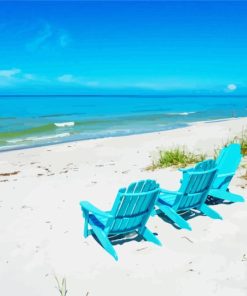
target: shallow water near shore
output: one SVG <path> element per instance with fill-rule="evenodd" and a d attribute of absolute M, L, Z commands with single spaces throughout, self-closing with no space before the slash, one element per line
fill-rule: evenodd
<path fill-rule="evenodd" d="M 59 143 L 78 140 L 100 138 L 143 133 L 173 129 L 185 126 L 193 122 L 202 121 L 219 120 L 234 117 L 243 117 L 247 115 L 247 97 L 219 96 L 119 96 L 11 96 L 6 97 L 2 96 L 0 99 L 0 151 Z"/>

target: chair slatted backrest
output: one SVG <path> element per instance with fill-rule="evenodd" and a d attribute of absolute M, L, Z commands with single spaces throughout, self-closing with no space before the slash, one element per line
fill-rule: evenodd
<path fill-rule="evenodd" d="M 197 164 L 194 169 L 184 172 L 183 176 L 183 180 L 179 192 L 182 194 L 177 196 L 175 203 L 176 210 L 186 210 L 192 208 L 199 208 L 204 202 L 207 197 L 207 194 L 214 179 L 217 169 L 216 164 L 214 160 L 207 160 Z"/>
<path fill-rule="evenodd" d="M 151 180 L 146 180 L 133 183 L 127 188 L 123 188 L 119 190 L 117 197 L 114 204 L 111 213 L 115 216 L 114 220 L 110 222 L 109 229 L 109 233 L 126 233 L 139 228 L 143 226 L 147 221 L 154 206 L 155 202 L 160 190 L 158 185 L 155 181 Z"/>
<path fill-rule="evenodd" d="M 242 156 L 241 153 L 241 148 L 240 144 L 234 143 L 226 147 L 221 150 L 219 155 L 216 160 L 216 162 L 218 169 L 217 177 L 214 182 L 213 184 L 213 188 L 218 189 L 227 189 L 231 180 L 233 177 L 241 161 Z"/>

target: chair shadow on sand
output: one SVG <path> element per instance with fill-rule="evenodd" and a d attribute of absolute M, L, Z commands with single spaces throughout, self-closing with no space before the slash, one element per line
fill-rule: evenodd
<path fill-rule="evenodd" d="M 191 210 L 187 210 L 189 211 L 179 212 L 178 213 L 183 219 L 187 221 L 194 218 L 198 216 L 205 216 L 200 212 Z M 182 230 L 182 228 L 181 228 L 171 219 L 162 212 L 159 212 L 158 214 L 159 218 L 160 218 L 165 222 L 172 225 L 172 226 L 178 230 Z"/>
<path fill-rule="evenodd" d="M 212 196 L 209 195 L 207 198 L 208 199 L 204 202 L 208 205 L 216 206 L 222 204 L 224 204 L 229 205 L 234 203 L 234 202 L 226 200 L 220 199 L 221 198 L 216 198 Z"/>
<path fill-rule="evenodd" d="M 179 212 L 178 213 L 183 219 L 187 221 L 191 219 L 195 218 L 199 216 L 206 216 L 206 215 L 199 211 L 195 210 L 191 210 Z M 212 197 L 213 196 L 208 196 L 206 202 L 205 202 L 206 204 L 211 206 L 215 206 L 223 204 L 225 205 L 229 205 L 233 204 L 233 202 Z M 181 230 L 181 228 L 176 225 L 177 224 L 162 212 L 160 211 L 158 214 L 159 218 L 160 218 L 165 222 L 170 224 L 175 228 L 178 230 Z"/>
<path fill-rule="evenodd" d="M 114 245 L 122 245 L 129 242 L 134 241 L 139 242 L 144 241 L 143 237 L 136 232 L 132 232 L 128 234 L 119 234 L 110 236 L 109 238 L 113 246 Z M 188 221 L 199 216 L 206 216 L 206 215 L 199 211 L 195 210 L 190 210 L 186 211 L 178 212 L 184 220 Z M 230 205 L 234 202 L 227 201 L 209 196 L 208 197 L 205 203 L 208 205 L 211 205 L 216 206 L 221 204 Z M 163 221 L 171 225 L 176 229 L 178 230 L 182 230 L 179 226 L 175 225 L 177 224 L 162 212 L 161 212 L 157 214 Z M 97 236 L 93 235 L 94 238 L 101 247 L 103 247 L 100 242 L 97 238 Z M 156 236 L 158 236 L 158 233 L 152 233 Z"/>
<path fill-rule="evenodd" d="M 121 245 L 133 241 L 140 242 L 145 241 L 145 240 L 142 235 L 139 234 L 135 231 L 132 232 L 127 234 L 118 234 L 109 236 L 109 241 L 110 239 L 112 246 Z M 186 211 L 178 212 L 178 213 L 183 219 L 187 221 L 197 217 L 200 216 L 207 216 L 201 212 L 197 210 L 192 209 Z M 227 205 L 231 205 L 233 202 L 228 201 L 212 197 L 213 196 L 208 196 L 208 197 L 205 203 L 208 205 L 211 205 L 215 206 L 223 204 Z M 177 230 L 180 230 L 183 229 L 176 225 L 177 224 L 162 212 L 160 210 L 160 212 L 156 214 L 165 222 L 171 225 Z M 104 248 L 98 239 L 96 235 L 92 234 L 93 237 L 99 245 L 103 248 Z M 153 234 L 158 237 L 158 233 L 154 232 Z"/>
<path fill-rule="evenodd" d="M 112 245 L 114 246 L 118 245 L 122 245 L 129 242 L 133 241 L 140 242 L 145 241 L 145 239 L 141 235 L 136 232 L 132 232 L 128 234 L 120 234 L 109 236 L 109 240 L 110 240 Z M 93 236 L 96 241 L 100 246 L 104 248 L 101 244 L 100 242 L 94 234 L 93 235 Z M 156 232 L 152 233 L 156 236 L 158 236 L 158 233 L 154 233 Z"/>

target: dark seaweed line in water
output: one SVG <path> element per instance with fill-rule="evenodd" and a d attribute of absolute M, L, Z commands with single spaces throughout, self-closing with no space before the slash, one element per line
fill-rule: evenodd
<path fill-rule="evenodd" d="M 0 140 L 4 140 L 16 138 L 24 136 L 30 136 L 30 135 L 42 133 L 54 131 L 56 128 L 57 127 L 53 124 L 45 124 L 47 125 L 37 126 L 39 127 L 34 127 L 27 129 L 15 131 L 1 132 L 0 133 Z"/>
<path fill-rule="evenodd" d="M 37 147 L 48 146 L 61 143 L 67 143 L 80 141 L 85 140 L 104 138 L 111 137 L 134 135 L 146 133 L 160 132 L 161 131 L 174 129 L 188 126 L 186 123 L 184 124 L 179 123 L 181 124 L 176 124 L 154 130 L 150 128 L 146 130 L 143 129 L 138 131 L 134 130 L 130 131 L 130 130 L 126 132 L 125 130 L 119 132 L 113 133 L 110 131 L 106 131 L 102 130 L 95 133 L 88 133 L 84 134 L 80 133 L 71 133 L 66 136 L 56 137 L 56 135 L 49 137 L 45 139 L 40 138 L 34 139 L 19 139 L 22 141 L 15 143 L 10 143 L 2 142 L 0 137 L 0 153 L 13 150 L 18 150 Z M 25 142 L 29 140 L 29 143 Z"/>

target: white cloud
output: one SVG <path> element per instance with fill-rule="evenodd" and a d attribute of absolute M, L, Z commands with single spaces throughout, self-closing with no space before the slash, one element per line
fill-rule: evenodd
<path fill-rule="evenodd" d="M 158 83 L 152 83 L 142 82 L 138 82 L 140 83 L 136 83 L 132 85 L 131 86 L 131 87 L 144 89 L 157 90 L 161 90 L 167 87 L 166 86 L 166 85 Z"/>
<path fill-rule="evenodd" d="M 26 48 L 30 51 L 34 51 L 38 49 L 44 45 L 53 34 L 50 24 L 47 23 L 46 22 L 38 32 L 36 36 L 26 45 Z"/>
<path fill-rule="evenodd" d="M 14 69 L 4 70 L 0 70 L 0 77 L 6 78 L 10 78 L 16 75 L 17 73 L 18 75 L 21 71 L 20 69 L 12 68 Z"/>
<path fill-rule="evenodd" d="M 70 42 L 70 38 L 68 34 L 64 32 L 60 34 L 58 38 L 59 43 L 61 47 L 66 47 Z"/>
<path fill-rule="evenodd" d="M 51 48 L 57 49 L 57 47 L 63 48 L 65 47 L 69 44 L 71 40 L 69 35 L 68 32 L 53 25 L 48 22 L 44 22 L 46 23 L 39 24 L 38 27 L 33 28 L 34 33 L 33 37 L 26 45 L 26 49 L 29 51 L 33 52 L 37 50 L 47 50 L 53 49 Z"/>
<path fill-rule="evenodd" d="M 96 81 L 89 81 L 82 77 L 78 77 L 70 74 L 65 74 L 58 77 L 57 80 L 62 83 L 66 83 L 75 84 L 83 86 L 94 87 L 98 86 L 100 84 Z"/>
<path fill-rule="evenodd" d="M 37 80 L 41 81 L 40 78 L 33 74 L 27 73 L 23 73 L 22 70 L 15 68 L 11 69 L 0 70 L 0 87 L 14 87 L 17 85 L 28 83 L 32 81 Z"/>
<path fill-rule="evenodd" d="M 99 86 L 99 82 L 95 81 L 87 81 L 89 82 L 85 82 L 84 84 L 91 87 L 95 87 Z"/>
<path fill-rule="evenodd" d="M 8 69 L 0 70 L 0 87 L 9 87 L 15 85 L 18 80 L 20 79 L 20 75 L 17 75 L 21 73 L 21 70 L 16 68 L 12 68 L 14 69 Z"/>
<path fill-rule="evenodd" d="M 58 81 L 66 83 L 75 83 L 77 82 L 74 76 L 70 74 L 64 74 L 66 75 L 59 76 L 57 79 Z"/>
<path fill-rule="evenodd" d="M 230 91 L 235 91 L 237 89 L 237 85 L 235 84 L 228 84 L 227 86 L 227 90 Z"/>
<path fill-rule="evenodd" d="M 28 74 L 24 74 L 23 77 L 24 79 L 29 80 L 35 80 L 36 78 L 36 76 L 32 74 L 26 73 Z"/>

